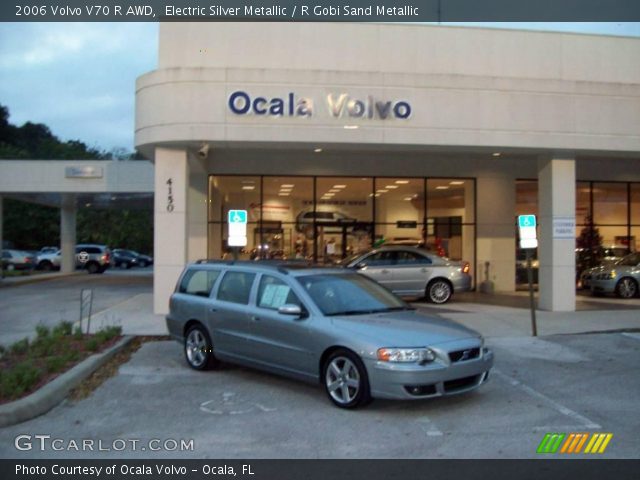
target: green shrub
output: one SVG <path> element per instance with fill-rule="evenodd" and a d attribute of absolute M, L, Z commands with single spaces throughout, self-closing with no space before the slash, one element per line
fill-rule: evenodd
<path fill-rule="evenodd" d="M 74 350 L 68 350 L 64 355 L 65 361 L 68 362 L 75 362 L 80 359 L 80 354 L 78 351 Z"/>
<path fill-rule="evenodd" d="M 65 366 L 67 362 L 66 358 L 58 356 L 53 356 L 55 357 L 48 358 L 46 362 L 46 368 L 49 373 L 56 373 L 60 371 Z"/>
<path fill-rule="evenodd" d="M 50 328 L 44 325 L 40 324 L 36 326 L 35 331 L 36 329 L 37 338 L 45 338 L 49 336 L 50 334 Z"/>
<path fill-rule="evenodd" d="M 52 333 L 53 336 L 58 337 L 67 336 L 72 334 L 72 330 L 73 326 L 72 322 L 62 321 L 57 326 L 53 328 Z"/>
<path fill-rule="evenodd" d="M 88 339 L 85 344 L 86 349 L 93 352 L 97 350 L 100 344 L 100 341 L 95 337 Z"/>
<path fill-rule="evenodd" d="M 2 372 L 0 379 L 0 397 L 7 398 L 17 398 L 36 384 L 40 380 L 42 372 L 34 366 L 32 362 L 28 360 L 18 364 L 10 370 Z"/>
<path fill-rule="evenodd" d="M 29 348 L 29 338 L 25 338 L 11 345 L 10 350 L 12 354 L 17 355 L 23 354 L 27 352 Z"/>
<path fill-rule="evenodd" d="M 56 337 L 50 336 L 46 337 L 38 337 L 31 345 L 30 351 L 34 357 L 46 357 L 50 356 L 54 354 L 59 341 Z"/>
<path fill-rule="evenodd" d="M 82 339 L 84 336 L 81 326 L 76 326 L 73 331 L 73 336 L 75 340 L 82 340 Z"/>

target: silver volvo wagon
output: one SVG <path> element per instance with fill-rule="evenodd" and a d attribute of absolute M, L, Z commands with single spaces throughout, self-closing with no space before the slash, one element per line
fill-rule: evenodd
<path fill-rule="evenodd" d="M 483 338 L 475 331 L 450 321 L 419 312 L 372 279 L 347 269 L 311 268 L 252 262 L 197 262 L 186 267 L 170 300 L 170 312 L 166 318 L 169 334 L 183 344 L 187 365 L 197 370 L 211 369 L 221 360 L 322 384 L 332 402 L 339 407 L 351 408 L 366 404 L 373 398 L 404 399 L 421 399 L 470 391 L 485 383 L 493 363 L 493 353 L 484 346 Z"/>

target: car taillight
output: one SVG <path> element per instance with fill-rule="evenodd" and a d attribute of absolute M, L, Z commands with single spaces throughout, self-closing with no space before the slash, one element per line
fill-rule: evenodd
<path fill-rule="evenodd" d="M 108 263 L 110 260 L 110 255 L 107 253 L 102 257 L 104 262 Z"/>
<path fill-rule="evenodd" d="M 464 262 L 463 264 L 462 271 L 463 273 L 468 274 L 470 270 L 470 266 L 469 262 Z"/>

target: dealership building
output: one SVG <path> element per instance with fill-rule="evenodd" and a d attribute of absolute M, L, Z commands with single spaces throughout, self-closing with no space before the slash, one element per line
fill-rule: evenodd
<path fill-rule="evenodd" d="M 586 230 L 598 230 L 603 246 L 619 245 L 633 251 L 640 248 L 640 39 L 560 33 L 415 25 L 322 23 L 170 23 L 160 24 L 158 68 L 138 78 L 136 86 L 136 147 L 155 163 L 155 235 L 154 308 L 157 314 L 167 312 L 169 297 L 186 262 L 228 255 L 228 211 L 247 210 L 247 243 L 243 256 L 302 257 L 328 263 L 384 243 L 422 244 L 436 252 L 469 262 L 476 286 L 503 292 L 516 290 L 517 214 L 535 214 L 538 218 L 539 306 L 549 311 L 575 310 L 576 240 Z"/>

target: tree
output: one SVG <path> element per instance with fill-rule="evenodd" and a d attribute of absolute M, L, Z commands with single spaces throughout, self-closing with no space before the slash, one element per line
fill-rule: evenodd
<path fill-rule="evenodd" d="M 576 263 L 577 271 L 581 272 L 586 269 L 596 266 L 600 263 L 600 252 L 603 238 L 599 233 L 599 229 L 594 225 L 592 215 L 587 215 L 584 220 L 585 226 L 583 227 L 579 236 L 576 240 L 576 245 L 578 252 Z"/>

